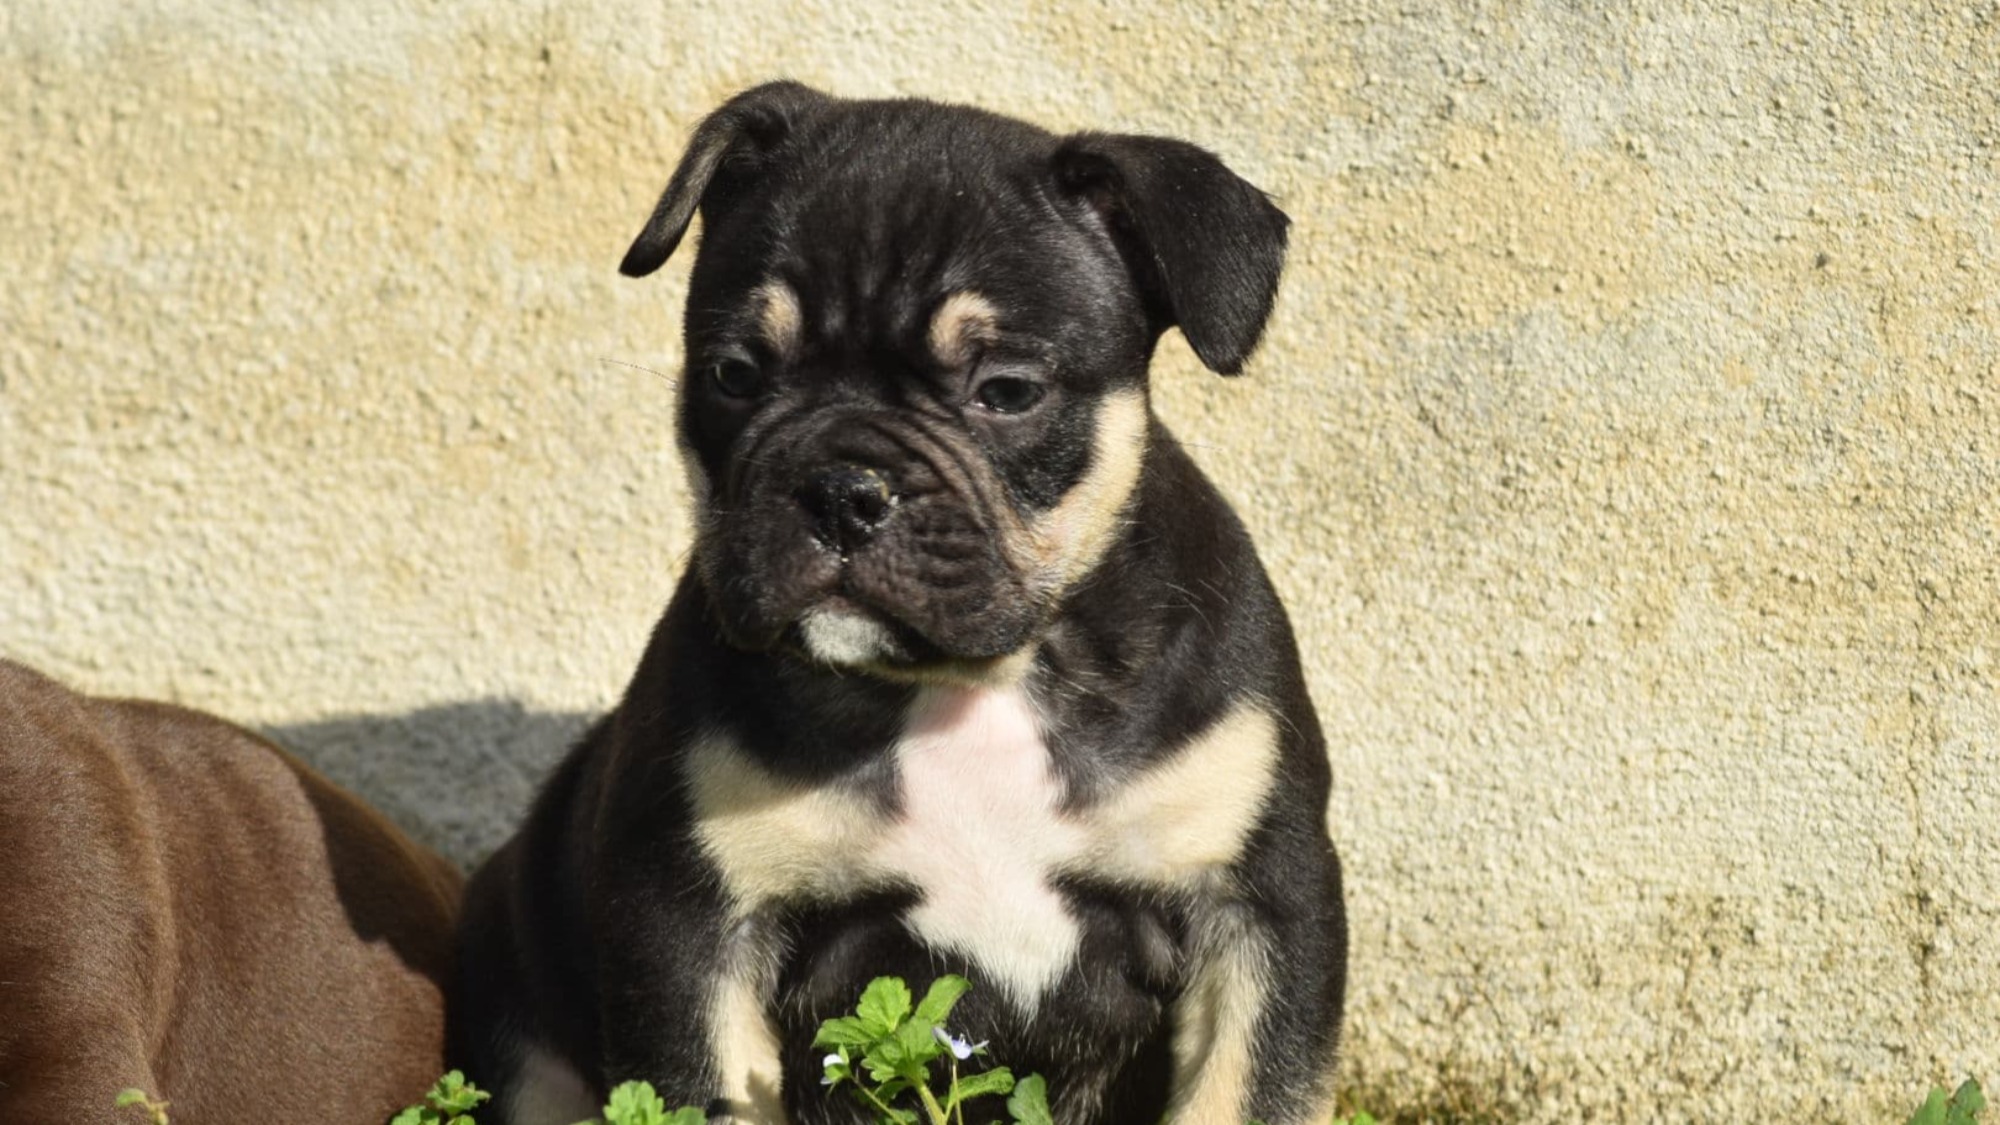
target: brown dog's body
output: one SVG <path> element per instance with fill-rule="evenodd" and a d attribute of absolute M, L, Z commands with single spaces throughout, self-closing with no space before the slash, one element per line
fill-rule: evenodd
<path fill-rule="evenodd" d="M 460 877 L 443 859 L 415 844 L 355 798 L 254 734 L 208 716 L 163 704 L 85 698 L 21 666 L 0 660 L 0 1123 L 51 1125 L 111 1120 L 117 1091 L 136 1086 L 170 1102 L 175 1125 L 274 1120 L 377 1125 L 421 1093 L 441 1070 L 442 999 Z"/>

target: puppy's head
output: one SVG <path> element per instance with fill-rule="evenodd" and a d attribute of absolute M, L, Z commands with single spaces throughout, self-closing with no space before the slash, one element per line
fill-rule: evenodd
<path fill-rule="evenodd" d="M 982 678 L 1030 651 L 1069 588 L 1087 574 L 1115 538 L 1147 452 L 1146 367 L 1160 333 L 1176 325 L 1209 368 L 1235 374 L 1256 344 L 1276 293 L 1288 220 L 1263 195 L 1202 149 L 1166 138 L 1089 134 L 1064 137 L 978 110 L 919 101 L 847 101 L 779 82 L 740 94 L 703 122 L 621 270 L 644 277 L 667 260 L 698 210 L 705 223 L 686 310 L 680 436 L 702 509 L 694 563 L 731 643 L 900 678 Z"/>

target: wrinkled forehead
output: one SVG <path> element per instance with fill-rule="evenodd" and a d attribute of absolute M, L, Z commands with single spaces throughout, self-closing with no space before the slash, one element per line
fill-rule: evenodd
<path fill-rule="evenodd" d="M 893 347 L 931 340 L 940 323 L 988 327 L 1003 314 L 1011 330 L 1054 337 L 1075 312 L 1074 303 L 1121 280 L 1116 261 L 1058 209 L 1037 169 L 1050 147 L 1032 130 L 1009 121 L 997 130 L 976 116 L 936 115 L 903 128 L 827 129 L 800 137 L 779 156 L 782 171 L 751 190 L 704 234 L 693 284 L 708 300 L 689 304 L 689 329 L 743 330 L 746 316 L 761 336 L 791 340 L 797 348 L 866 342 Z M 1052 277 L 1063 279 L 1061 301 L 1049 291 Z M 957 294 L 977 294 L 980 300 L 951 303 Z"/>

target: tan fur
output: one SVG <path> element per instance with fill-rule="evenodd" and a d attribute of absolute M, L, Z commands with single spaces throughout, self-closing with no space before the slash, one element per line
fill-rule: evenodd
<path fill-rule="evenodd" d="M 759 961 L 747 955 L 736 958 L 720 977 L 710 1004 L 710 1023 L 719 1079 L 719 1094 L 731 1103 L 733 1125 L 788 1125 L 780 1094 L 781 1069 L 778 1032 L 769 1014 L 771 984 L 768 972 L 759 971 Z"/>
<path fill-rule="evenodd" d="M 1092 464 L 1087 474 L 1054 508 L 1036 518 L 1025 531 L 1036 571 L 1043 583 L 1054 590 L 1064 590 L 1090 572 L 1114 540 L 1126 505 L 1141 474 L 1149 414 L 1144 393 L 1135 389 L 1109 393 L 1100 401 Z"/>
<path fill-rule="evenodd" d="M 1085 870 L 1139 882 L 1174 887 L 1191 885 L 1229 866 L 1240 854 L 1273 783 L 1278 744 L 1275 718 L 1263 706 L 1248 701 L 1238 704 L 1159 767 L 1137 777 L 1089 813 L 1094 847 L 1083 865 Z"/>
<path fill-rule="evenodd" d="M 1267 986 L 1267 959 L 1270 955 L 1256 928 L 1226 915 L 1196 936 L 1193 975 L 1175 1010 L 1174 1049 L 1176 1084 L 1168 1120 L 1176 1125 L 1206 1125 L 1245 1121 L 1252 1071 L 1257 1018 L 1264 1005 Z"/>
<path fill-rule="evenodd" d="M 0 663 L 0 981 L 0 1122 L 109 1121 L 118 1089 L 138 1086 L 170 1101 L 176 1122 L 243 1120 L 254 1105 L 260 1118 L 376 1125 L 419 1096 L 442 1069 L 442 983 L 448 971 L 460 877 L 443 860 L 413 843 L 361 802 L 259 737 L 214 718 L 166 705 L 85 698 L 20 666 Z"/>
<path fill-rule="evenodd" d="M 677 441 L 680 462 L 683 468 L 698 526 L 698 535 L 709 516 L 708 502 L 712 486 L 696 452 L 688 440 L 684 429 Z"/>
<path fill-rule="evenodd" d="M 947 368 L 958 369 L 968 366 L 977 357 L 979 345 L 994 340 L 999 320 L 996 308 L 982 295 L 969 290 L 952 293 L 944 300 L 933 315 L 927 335 L 928 344 L 934 356 Z"/>
<path fill-rule="evenodd" d="M 756 289 L 753 296 L 759 308 L 759 330 L 766 344 L 787 363 L 796 359 L 802 346 L 803 330 L 803 316 L 797 295 L 788 285 L 778 279 L 768 279 Z"/>
<path fill-rule="evenodd" d="M 1235 862 L 1275 779 L 1276 722 L 1261 704 L 1246 701 L 1237 705 L 1157 767 L 1134 778 L 1099 805 L 1059 816 L 1051 831 L 1069 842 L 1052 858 L 1051 869 L 1105 874 L 1167 888 L 1195 887 Z M 768 902 L 800 895 L 846 896 L 885 878 L 878 854 L 895 826 L 872 802 L 836 785 L 802 786 L 775 777 L 724 736 L 700 739 L 687 756 L 695 802 L 698 839 L 721 871 L 739 919 Z"/>
<path fill-rule="evenodd" d="M 732 741 L 720 735 L 702 738 L 689 752 L 688 767 L 702 848 L 719 866 L 736 915 L 743 918 L 770 900 L 812 893 L 838 897 L 855 889 L 855 861 L 868 853 L 888 830 L 883 816 L 868 802 L 836 785 L 800 786 L 784 782 L 745 755 Z"/>

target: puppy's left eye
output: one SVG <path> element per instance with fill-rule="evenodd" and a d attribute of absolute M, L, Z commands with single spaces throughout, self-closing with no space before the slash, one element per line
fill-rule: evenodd
<path fill-rule="evenodd" d="M 1003 414 L 1020 414 L 1032 409 L 1044 397 L 1045 388 L 1029 380 L 1015 377 L 1002 376 L 986 379 L 976 388 L 974 397 L 980 405 L 993 412 Z"/>

